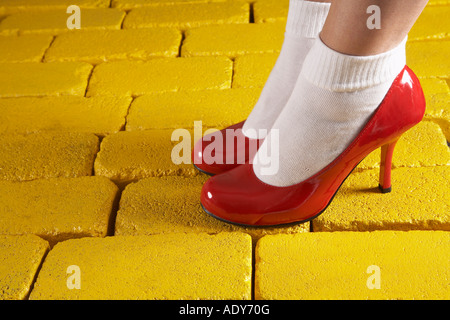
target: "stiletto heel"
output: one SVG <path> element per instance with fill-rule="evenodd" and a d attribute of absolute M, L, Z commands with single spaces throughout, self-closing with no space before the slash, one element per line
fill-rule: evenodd
<path fill-rule="evenodd" d="M 390 143 L 386 144 L 381 147 L 381 160 L 380 165 L 379 184 L 379 188 L 382 193 L 388 193 L 392 191 L 391 184 L 391 174 L 392 162 L 393 152 L 398 139 Z"/>

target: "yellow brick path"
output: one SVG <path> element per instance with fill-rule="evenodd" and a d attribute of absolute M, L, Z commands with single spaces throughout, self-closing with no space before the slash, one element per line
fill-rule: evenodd
<path fill-rule="evenodd" d="M 66 9 L 73 2 L 64 0 L 2 0 L 0 4 L 0 299 L 449 299 L 450 191 L 450 40 L 450 0 L 431 0 L 409 35 L 406 61 L 420 78 L 427 100 L 425 121 L 404 135 L 398 144 L 393 161 L 393 191 L 389 194 L 378 193 L 379 149 L 368 156 L 346 181 L 326 212 L 310 223 L 278 228 L 246 228 L 226 224 L 205 214 L 199 205 L 199 192 L 206 177 L 188 164 L 175 165 L 171 159 L 172 148 L 179 142 L 171 136 L 175 129 L 183 128 L 193 135 L 196 129 L 193 121 L 202 121 L 203 129 L 222 128 L 245 119 L 256 101 L 281 47 L 289 0 L 76 0 L 81 9 L 81 30 L 68 30 Z"/>

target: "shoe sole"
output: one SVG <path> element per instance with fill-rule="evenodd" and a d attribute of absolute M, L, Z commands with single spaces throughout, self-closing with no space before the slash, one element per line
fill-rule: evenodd
<path fill-rule="evenodd" d="M 201 172 L 211 176 L 214 176 L 215 174 L 207 172 L 201 169 L 194 164 L 193 163 L 194 168 Z"/>
<path fill-rule="evenodd" d="M 282 228 L 296 225 L 305 223 L 315 219 L 323 213 L 328 207 L 332 202 L 335 196 L 339 190 L 342 185 L 351 174 L 355 168 L 359 165 L 360 161 L 351 171 L 342 182 L 337 189 L 328 203 L 325 208 L 315 215 L 314 216 L 304 220 L 296 221 L 282 224 L 268 225 L 254 225 L 242 224 L 226 220 L 213 214 L 204 208 L 203 204 L 200 202 L 202 209 L 209 215 L 221 221 L 231 224 L 243 227 L 258 228 Z M 378 184 L 378 189 L 383 193 L 387 193 L 391 192 L 391 188 L 384 189 Z"/>

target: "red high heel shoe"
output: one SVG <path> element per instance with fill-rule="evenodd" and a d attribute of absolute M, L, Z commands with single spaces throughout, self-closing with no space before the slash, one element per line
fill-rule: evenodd
<path fill-rule="evenodd" d="M 247 162 L 254 157 L 258 149 L 262 143 L 263 139 L 251 139 L 246 137 L 241 131 L 245 121 L 235 124 L 224 129 L 205 136 L 196 143 L 192 152 L 191 158 L 195 168 L 204 173 L 211 175 L 219 174 L 232 169 Z M 214 143 L 217 139 L 221 139 L 218 143 Z"/>
<path fill-rule="evenodd" d="M 221 220 L 235 224 L 253 226 L 271 226 L 284 224 L 305 222 L 315 218 L 325 210 L 343 182 L 360 161 L 377 148 L 382 147 L 379 186 L 382 193 L 391 192 L 391 165 L 393 150 L 397 141 L 403 133 L 421 121 L 425 111 L 425 99 L 418 79 L 410 69 L 406 66 L 396 78 L 384 99 L 374 114 L 359 134 L 340 156 L 319 172 L 303 182 L 287 187 L 279 187 L 268 185 L 257 178 L 253 171 L 252 165 L 247 163 L 234 169 L 210 178 L 203 186 L 201 194 L 201 203 L 204 210 L 209 214 Z"/>

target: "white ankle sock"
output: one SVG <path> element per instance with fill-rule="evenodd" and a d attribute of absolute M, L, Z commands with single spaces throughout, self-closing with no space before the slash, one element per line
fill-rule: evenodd
<path fill-rule="evenodd" d="M 304 59 L 309 51 L 322 28 L 327 16 L 330 5 L 329 3 L 322 3 L 300 0 L 290 0 L 289 9 L 284 40 L 279 56 L 274 67 L 271 72 L 258 100 L 251 113 L 244 124 L 243 131 L 246 136 L 250 138 L 263 138 L 268 132 L 288 100 L 300 72 Z"/>
<path fill-rule="evenodd" d="M 341 154 L 360 132 L 385 96 L 395 78 L 405 66 L 405 47 L 406 39 L 395 48 L 387 52 L 371 56 L 351 56 L 339 53 L 329 48 L 318 38 L 306 58 L 301 72 L 288 102 L 274 124 L 271 131 L 257 153 L 253 168 L 259 179 L 273 186 L 288 186 L 302 182 L 320 171 Z M 279 133 L 279 155 L 278 170 L 268 170 L 257 158 L 265 155 L 270 155 L 270 151 L 275 150 L 276 139 L 272 132 Z M 276 167 L 271 163 L 272 169 Z"/>

